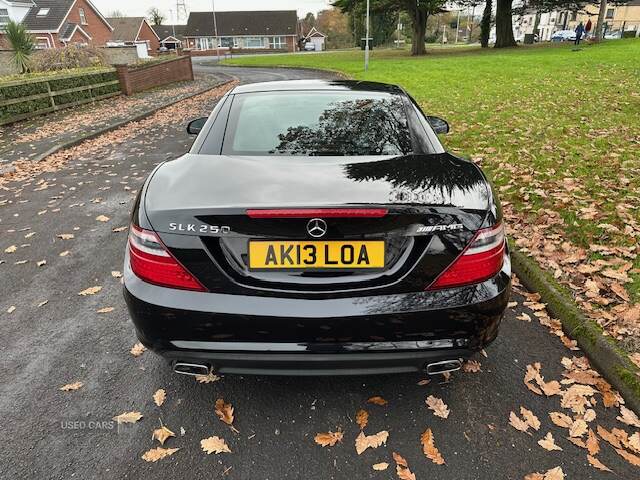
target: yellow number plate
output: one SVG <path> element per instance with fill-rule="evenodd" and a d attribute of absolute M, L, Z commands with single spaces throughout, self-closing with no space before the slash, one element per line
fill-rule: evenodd
<path fill-rule="evenodd" d="M 385 264 L 385 246 L 384 241 L 351 241 L 347 242 L 339 241 L 249 241 L 249 265 L 251 269 L 297 269 L 340 268 L 344 269 L 383 268 Z"/>

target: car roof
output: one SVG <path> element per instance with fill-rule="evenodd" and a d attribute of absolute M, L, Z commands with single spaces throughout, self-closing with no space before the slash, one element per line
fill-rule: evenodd
<path fill-rule="evenodd" d="M 278 81 L 255 83 L 237 86 L 229 93 L 236 94 L 263 92 L 292 91 L 313 91 L 322 90 L 345 91 L 367 91 L 381 93 L 400 94 L 404 93 L 402 89 L 396 85 L 376 82 L 348 80 L 331 80 L 313 79 L 311 80 L 298 80 Z"/>

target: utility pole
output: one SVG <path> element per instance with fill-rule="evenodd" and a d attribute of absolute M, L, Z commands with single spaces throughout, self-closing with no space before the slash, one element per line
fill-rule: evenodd
<path fill-rule="evenodd" d="M 460 9 L 458 9 L 457 18 L 456 29 L 455 44 L 459 43 L 458 42 L 459 27 L 460 15 Z"/>
<path fill-rule="evenodd" d="M 215 7 L 215 0 L 212 0 L 212 4 L 213 18 L 215 40 L 216 51 L 217 61 L 219 62 L 220 58 L 219 43 L 217 25 Z"/>
<path fill-rule="evenodd" d="M 369 46 L 370 24 L 370 0 L 367 0 L 366 9 L 366 27 L 365 50 L 365 55 L 364 66 L 365 72 L 368 71 L 369 59 Z"/>

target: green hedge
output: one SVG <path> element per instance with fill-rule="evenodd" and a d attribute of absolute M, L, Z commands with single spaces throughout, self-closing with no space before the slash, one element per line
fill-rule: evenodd
<path fill-rule="evenodd" d="M 118 81 L 118 76 L 114 70 L 100 72 L 84 73 L 62 76 L 45 77 L 41 79 L 30 79 L 22 83 L 12 82 L 4 85 L 0 84 L 0 104 L 5 100 L 17 99 L 45 93 L 51 90 L 56 106 L 62 106 L 76 102 L 89 102 L 92 98 L 120 91 L 120 85 L 116 83 L 112 85 L 107 85 L 75 92 L 65 93 L 56 95 L 55 92 L 70 89 L 90 86 L 111 81 Z M 3 106 L 0 105 L 0 123 L 7 123 L 13 118 L 33 112 L 37 112 L 51 107 L 51 98 L 47 96 L 39 99 L 35 99 Z"/>

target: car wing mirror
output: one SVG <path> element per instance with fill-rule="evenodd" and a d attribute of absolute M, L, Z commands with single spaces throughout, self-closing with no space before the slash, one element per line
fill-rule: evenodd
<path fill-rule="evenodd" d="M 196 135 L 200 133 L 202 130 L 208 118 L 204 117 L 197 119 L 193 120 L 188 124 L 187 128 L 187 132 L 192 135 Z"/>
<path fill-rule="evenodd" d="M 447 121 L 441 118 L 434 116 L 427 116 L 429 123 L 435 132 L 435 133 L 440 134 L 445 134 L 450 131 L 450 127 Z"/>

